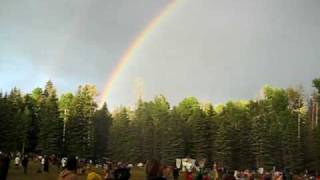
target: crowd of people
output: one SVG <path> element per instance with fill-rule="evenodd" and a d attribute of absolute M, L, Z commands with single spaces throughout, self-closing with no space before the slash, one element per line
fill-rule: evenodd
<path fill-rule="evenodd" d="M 18 154 L 6 154 L 0 152 L 0 180 L 6 180 L 11 159 L 12 159 L 15 167 L 18 168 L 22 167 L 24 174 L 28 174 L 28 165 L 30 160 L 39 164 L 37 171 L 37 173 L 49 173 L 50 166 L 55 166 L 60 172 L 57 178 L 59 180 L 78 180 L 80 176 L 86 176 L 86 180 L 129 180 L 131 176 L 131 169 L 135 165 L 122 162 L 115 163 L 110 161 L 106 161 L 95 163 L 91 160 L 81 159 L 77 157 L 62 158 L 60 159 L 53 155 L 51 156 L 31 155 L 16 153 Z M 170 166 L 162 164 L 157 160 L 148 160 L 145 164 L 141 163 L 137 164 L 137 168 L 145 168 L 146 180 L 167 180 L 171 179 L 176 180 L 180 179 L 187 180 L 307 180 L 320 180 L 320 176 L 315 176 L 315 173 L 306 171 L 302 174 L 298 175 L 292 173 L 287 169 L 280 171 L 275 168 L 271 171 L 266 171 L 262 168 L 255 170 L 242 170 L 244 171 L 231 170 L 221 167 L 219 167 L 214 163 L 211 167 L 200 162 L 190 163 L 184 166 L 182 163 L 180 165 Z"/>
<path fill-rule="evenodd" d="M 9 152 L 8 154 L 0 152 L 0 180 L 6 180 L 11 161 L 13 161 L 14 168 L 19 169 L 23 169 L 22 171 L 26 176 L 28 173 L 28 167 L 29 161 L 33 161 L 34 164 L 38 164 L 39 166 L 37 169 L 36 173 L 49 173 L 50 166 L 55 166 L 60 172 L 57 179 L 60 180 L 77 180 L 81 176 L 87 176 L 86 180 L 129 180 L 131 176 L 130 169 L 131 166 L 126 163 L 117 162 L 116 164 L 111 162 L 101 162 L 96 164 L 91 160 L 83 159 L 76 157 L 62 158 L 58 158 L 54 155 L 49 156 L 45 155 L 29 154 L 25 154 L 23 155 L 19 153 L 14 154 Z M 103 176 L 99 175 L 103 173 Z M 99 170 L 99 173 L 96 171 Z"/>
<path fill-rule="evenodd" d="M 219 168 L 215 162 L 210 168 L 210 164 L 206 164 L 202 161 L 189 164 L 185 165 L 169 166 L 161 165 L 159 161 L 152 160 L 147 162 L 146 167 L 146 180 L 166 180 L 171 179 L 178 180 L 179 178 L 185 180 L 320 180 L 320 175 L 317 176 L 315 171 L 309 171 L 307 169 L 304 173 L 296 174 L 292 173 L 289 169 L 285 168 L 281 170 L 274 167 L 273 170 L 267 171 L 262 168 L 251 170 L 248 169 L 240 171 L 238 170 L 230 170 L 221 166 Z"/>

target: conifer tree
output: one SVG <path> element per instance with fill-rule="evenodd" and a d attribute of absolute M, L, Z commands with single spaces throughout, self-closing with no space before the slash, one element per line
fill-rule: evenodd
<path fill-rule="evenodd" d="M 53 154 L 57 155 L 61 154 L 62 144 L 63 122 L 59 115 L 58 103 L 58 99 L 56 94 L 56 90 L 53 85 L 52 81 L 48 81 L 43 92 L 41 96 L 40 109 L 39 115 L 40 117 L 40 125 L 39 142 L 39 146 L 43 153 L 47 155 L 49 155 Z"/>

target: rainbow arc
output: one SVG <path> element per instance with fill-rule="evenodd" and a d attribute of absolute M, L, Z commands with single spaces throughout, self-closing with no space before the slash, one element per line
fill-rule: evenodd
<path fill-rule="evenodd" d="M 151 20 L 143 30 L 143 31 L 138 34 L 130 44 L 129 46 L 119 59 L 117 64 L 116 65 L 113 69 L 111 74 L 105 86 L 104 87 L 98 103 L 99 107 L 101 107 L 108 98 L 115 82 L 120 73 L 121 73 L 126 65 L 127 65 L 134 55 L 136 51 L 143 43 L 149 35 L 161 22 L 176 6 L 179 0 L 172 0 L 156 17 Z"/>

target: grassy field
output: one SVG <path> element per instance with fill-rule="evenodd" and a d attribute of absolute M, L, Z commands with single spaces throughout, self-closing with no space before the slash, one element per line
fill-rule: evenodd
<path fill-rule="evenodd" d="M 37 173 L 37 169 L 39 168 L 39 164 L 37 164 L 30 162 L 29 165 L 28 169 L 28 173 L 27 175 L 23 174 L 23 170 L 22 167 L 16 167 L 12 164 L 11 163 L 7 180 L 57 180 L 59 172 L 61 172 L 54 166 L 50 166 L 49 173 Z M 145 178 L 144 168 L 134 168 L 130 171 L 132 175 L 130 179 L 133 180 L 144 180 Z M 79 176 L 79 180 L 86 180 L 86 176 L 85 174 L 81 176 Z M 102 170 L 100 169 L 95 170 L 100 174 L 102 175 Z"/>

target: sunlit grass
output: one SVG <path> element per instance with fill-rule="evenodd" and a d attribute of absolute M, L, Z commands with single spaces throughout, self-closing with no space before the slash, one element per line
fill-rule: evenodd
<path fill-rule="evenodd" d="M 27 175 L 23 174 L 23 168 L 21 167 L 15 167 L 12 163 L 9 170 L 8 178 L 6 179 L 11 180 L 57 180 L 60 170 L 55 166 L 50 166 L 49 173 L 36 173 L 39 168 L 39 163 L 30 162 L 29 165 L 28 169 L 28 173 Z M 145 178 L 144 168 L 134 168 L 130 171 L 132 175 L 130 179 L 133 180 L 144 180 Z M 79 180 L 86 180 L 86 174 L 82 175 L 79 175 Z M 96 170 L 103 178 L 103 174 L 102 169 L 96 169 Z"/>
<path fill-rule="evenodd" d="M 9 170 L 8 179 L 9 180 L 57 180 L 59 175 L 60 171 L 56 166 L 50 166 L 49 173 L 36 173 L 39 168 L 40 164 L 38 163 L 30 162 L 29 165 L 28 169 L 28 173 L 27 175 L 23 174 L 23 168 L 21 167 L 15 167 L 12 163 Z M 138 169 L 136 168 L 132 170 L 133 175 L 132 179 L 136 180 L 140 179 L 144 179 L 144 173 L 143 169 Z M 85 180 L 86 178 L 86 174 L 82 174 L 84 175 L 79 175 L 79 180 Z M 96 169 L 96 170 L 103 178 L 103 173 L 102 169 Z"/>

